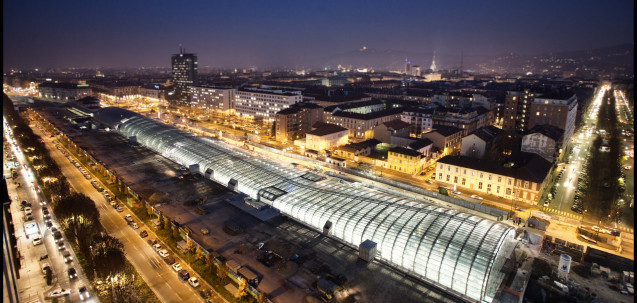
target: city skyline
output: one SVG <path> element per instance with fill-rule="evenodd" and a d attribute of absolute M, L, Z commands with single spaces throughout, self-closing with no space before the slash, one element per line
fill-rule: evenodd
<path fill-rule="evenodd" d="M 457 64 L 462 51 L 466 57 L 493 56 L 508 53 L 533 54 L 599 48 L 633 42 L 633 2 L 619 2 L 599 8 L 597 2 L 587 1 L 574 6 L 568 3 L 541 3 L 523 4 L 495 1 L 487 4 L 458 1 L 452 3 L 368 2 L 364 4 L 351 2 L 296 3 L 292 2 L 274 4 L 217 2 L 192 4 L 193 9 L 175 9 L 166 2 L 149 5 L 111 2 L 91 4 L 69 2 L 57 3 L 43 2 L 29 9 L 21 4 L 4 2 L 4 70 L 11 68 L 45 68 L 101 66 L 110 67 L 171 66 L 166 54 L 176 53 L 181 43 L 187 51 L 199 55 L 199 66 L 225 68 L 240 67 L 319 67 L 338 64 L 337 56 L 365 48 L 370 51 L 414 54 L 413 62 L 425 67 L 431 64 L 430 54 L 436 51 L 438 68 L 448 68 Z"/>

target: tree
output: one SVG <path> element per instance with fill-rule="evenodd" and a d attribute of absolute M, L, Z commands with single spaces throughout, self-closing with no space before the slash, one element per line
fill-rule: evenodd
<path fill-rule="evenodd" d="M 257 299 L 257 303 L 263 303 L 267 302 L 267 299 L 264 292 L 262 290 L 259 294 L 259 297 Z"/>
<path fill-rule="evenodd" d="M 239 283 L 238 288 L 236 295 L 237 298 L 240 298 L 246 295 L 247 291 L 247 284 L 245 280 L 245 279 L 241 278 L 243 279 L 239 279 Z"/>
<path fill-rule="evenodd" d="M 275 136 L 276 134 L 276 122 L 273 122 L 271 129 L 271 136 Z"/>
<path fill-rule="evenodd" d="M 51 267 L 47 267 L 45 271 L 45 277 L 47 285 L 51 285 L 52 281 L 52 272 L 50 268 Z"/>
<path fill-rule="evenodd" d="M 195 246 L 192 240 L 188 236 L 187 241 L 187 243 L 186 248 L 189 254 L 191 252 L 195 249 Z"/>
<path fill-rule="evenodd" d="M 110 274 L 118 272 L 124 269 L 125 263 L 125 255 L 123 249 L 123 244 L 115 238 L 105 234 L 102 236 L 101 234 L 97 234 L 93 237 L 92 246 L 92 259 L 96 272 L 99 277 L 104 278 Z"/>
<path fill-rule="evenodd" d="M 224 279 L 228 274 L 228 270 L 227 266 L 223 263 L 219 264 L 217 264 L 217 276 L 222 279 Z"/>
<path fill-rule="evenodd" d="M 182 238 L 181 237 L 180 235 L 179 228 L 177 227 L 173 227 L 172 229 L 173 233 L 172 234 L 173 238 L 178 239 Z"/>
<path fill-rule="evenodd" d="M 147 213 L 150 217 L 151 215 L 152 217 L 153 211 L 150 205 L 146 205 Z"/>
<path fill-rule="evenodd" d="M 196 249 L 196 256 L 197 260 L 201 260 L 206 261 L 206 255 L 205 255 L 201 246 L 197 246 Z"/>
<path fill-rule="evenodd" d="M 171 220 L 168 216 L 164 216 L 164 229 L 165 229 L 169 230 L 171 227 Z"/>

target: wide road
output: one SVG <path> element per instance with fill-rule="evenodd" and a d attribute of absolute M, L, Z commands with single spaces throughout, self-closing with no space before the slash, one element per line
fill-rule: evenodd
<path fill-rule="evenodd" d="M 57 246 L 52 236 L 52 232 L 46 228 L 40 202 L 45 198 L 31 185 L 34 180 L 34 175 L 29 169 L 22 166 L 26 163 L 22 153 L 5 132 L 5 136 L 10 143 L 10 147 L 3 149 L 5 164 L 9 163 L 7 157 L 9 153 L 14 153 L 19 164 L 18 178 L 14 180 L 7 179 L 8 193 L 12 197 L 11 210 L 16 234 L 18 249 L 22 256 L 21 260 L 20 279 L 16 282 L 21 302 L 38 302 L 45 299 L 53 289 L 61 288 L 72 291 L 71 295 L 60 299 L 60 301 L 71 302 L 80 302 L 78 290 L 82 285 L 89 288 L 90 296 L 94 294 L 83 270 L 78 263 L 74 251 L 69 247 L 69 243 L 64 239 L 65 247 L 71 254 L 74 260 L 66 264 L 63 259 L 62 252 Z M 33 246 L 33 236 L 27 238 L 24 228 L 25 216 L 19 205 L 23 199 L 31 203 L 34 220 L 38 226 L 43 244 Z M 49 264 L 53 274 L 52 286 L 47 286 L 41 268 L 44 263 Z M 78 278 L 70 280 L 67 271 L 71 266 L 77 270 Z M 5 176 L 10 176 L 10 168 L 6 164 L 2 169 Z M 60 227 L 54 215 L 50 212 L 54 226 Z M 97 302 L 96 298 L 92 298 L 84 302 Z M 40 261 L 40 256 L 49 255 L 45 260 Z M 17 183 L 22 184 L 19 188 Z M 49 207 L 49 212 L 53 210 Z"/>
<path fill-rule="evenodd" d="M 573 147 L 569 155 L 565 155 L 565 159 L 568 159 L 568 163 L 563 166 L 564 173 L 560 179 L 557 179 L 555 184 L 557 188 L 556 194 L 549 206 L 550 208 L 569 213 L 577 214 L 570 209 L 572 205 L 578 184 L 577 181 L 580 173 L 583 169 L 589 150 L 595 137 L 592 133 L 597 126 L 597 116 L 604 94 L 610 88 L 606 87 L 600 87 L 597 91 L 597 93 L 582 116 L 585 124 L 574 132 L 568 145 Z M 553 184 L 548 184 L 549 189 Z"/>
<path fill-rule="evenodd" d="M 127 209 L 121 213 L 117 213 L 108 203 L 101 193 L 97 192 L 76 167 L 72 165 L 69 161 L 55 146 L 53 142 L 54 138 L 43 136 L 37 128 L 33 128 L 36 133 L 42 136 L 51 155 L 67 178 L 73 189 L 88 196 L 95 202 L 100 214 L 100 222 L 108 234 L 116 238 L 123 243 L 127 258 L 162 302 L 203 302 L 197 291 L 187 283 L 180 280 L 175 272 L 161 258 L 144 239 L 139 236 L 138 232 L 142 230 L 143 226 L 136 230 L 131 229 L 124 219 L 124 215 L 133 213 Z M 140 224 L 141 220 L 135 220 Z M 148 235 L 152 237 L 150 230 Z"/>

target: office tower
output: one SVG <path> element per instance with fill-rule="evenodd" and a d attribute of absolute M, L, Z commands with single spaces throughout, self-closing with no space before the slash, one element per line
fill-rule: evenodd
<path fill-rule="evenodd" d="M 175 105 L 189 106 L 189 87 L 194 86 L 198 84 L 197 67 L 197 56 L 194 54 L 184 53 L 184 49 L 180 48 L 180 53 L 172 56 L 172 62 L 173 84 L 175 91 Z"/>

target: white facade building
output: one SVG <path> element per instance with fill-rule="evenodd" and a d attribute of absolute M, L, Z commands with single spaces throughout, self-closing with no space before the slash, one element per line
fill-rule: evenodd
<path fill-rule="evenodd" d="M 263 88 L 241 88 L 236 91 L 235 98 L 235 110 L 236 114 L 243 117 L 258 118 L 263 118 L 264 120 L 275 121 L 277 112 L 287 108 L 293 104 L 304 101 L 300 91 L 294 91 L 278 89 L 274 89 L 262 87 Z"/>
<path fill-rule="evenodd" d="M 235 97 L 236 89 L 231 88 L 198 86 L 190 86 L 191 102 L 191 106 L 199 108 L 212 110 L 227 115 L 234 114 L 235 108 Z"/>

